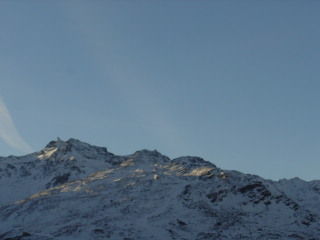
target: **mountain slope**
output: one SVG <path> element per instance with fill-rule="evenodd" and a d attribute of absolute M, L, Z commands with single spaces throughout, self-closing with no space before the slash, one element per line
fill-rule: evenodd
<path fill-rule="evenodd" d="M 272 181 L 234 171 L 223 171 L 211 163 L 197 157 L 183 157 L 172 160 L 156 151 L 142 150 L 126 156 L 117 156 L 109 152 L 104 148 L 92 146 L 74 139 L 66 141 L 52 141 L 42 151 L 22 157 L 0 158 L 0 239 L 158 239 L 315 239 L 319 239 L 320 231 L 319 217 L 320 181 L 305 182 L 299 179 Z"/>

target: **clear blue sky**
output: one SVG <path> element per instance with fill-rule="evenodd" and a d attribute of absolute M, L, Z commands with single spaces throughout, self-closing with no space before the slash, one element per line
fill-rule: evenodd
<path fill-rule="evenodd" d="M 320 130 L 320 93 L 320 46 L 320 1 L 274 1 L 233 1 L 149 0 L 105 1 L 95 0 L 37 1 L 1 0 L 0 5 L 0 151 L 1 156 L 39 150 L 48 142 L 58 136 L 64 139 L 72 137 L 97 145 L 105 146 L 115 154 L 127 154 L 143 148 L 156 149 L 172 158 L 183 155 L 198 155 L 221 167 L 251 173 L 274 179 L 297 176 L 307 180 L 320 178 Z"/>

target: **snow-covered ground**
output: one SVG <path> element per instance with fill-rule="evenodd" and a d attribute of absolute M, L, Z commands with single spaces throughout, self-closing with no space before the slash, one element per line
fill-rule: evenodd
<path fill-rule="evenodd" d="M 143 240 L 188 239 L 193 240 L 216 239 L 222 240 L 241 239 L 301 239 L 316 240 L 320 239 L 320 181 L 307 182 L 297 178 L 288 180 L 273 181 L 235 171 L 224 171 L 213 164 L 197 157 L 183 157 L 172 160 L 156 151 L 142 150 L 126 156 L 117 156 L 108 152 L 106 148 L 92 146 L 74 139 L 66 141 L 59 140 L 50 142 L 42 151 L 21 157 L 0 158 L 0 239 L 42 239 L 100 239 L 129 240 L 136 239 Z"/>

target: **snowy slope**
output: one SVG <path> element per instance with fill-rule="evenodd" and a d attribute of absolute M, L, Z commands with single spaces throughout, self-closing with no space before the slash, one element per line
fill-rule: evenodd
<path fill-rule="evenodd" d="M 123 240 L 138 239 L 193 239 L 203 240 L 208 239 L 320 239 L 319 207 L 320 189 L 319 181 L 306 182 L 299 179 L 272 181 L 234 171 L 223 171 L 211 163 L 197 157 L 183 157 L 172 160 L 156 151 L 141 150 L 127 156 L 117 156 L 109 152 L 104 148 L 92 146 L 74 139 L 66 141 L 59 140 L 50 142 L 42 151 L 22 157 L 0 158 L 0 239 L 119 239 Z"/>

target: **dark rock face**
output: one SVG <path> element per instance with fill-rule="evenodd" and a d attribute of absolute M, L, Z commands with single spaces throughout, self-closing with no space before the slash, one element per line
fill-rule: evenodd
<path fill-rule="evenodd" d="M 68 182 L 70 175 L 70 173 L 65 173 L 65 174 L 57 176 L 55 176 L 47 185 L 46 183 L 46 188 L 54 187 L 58 185 L 64 184 L 64 183 Z"/>
<path fill-rule="evenodd" d="M 51 142 L 42 151 L 22 157 L 0 158 L 0 240 L 105 239 L 135 239 L 148 240 L 177 239 L 196 240 L 217 239 L 221 240 L 242 239 L 260 239 L 264 240 L 275 239 L 319 239 L 320 230 L 319 181 L 307 182 L 297 179 L 276 182 L 263 179 L 257 176 L 248 175 L 233 171 L 223 171 L 213 164 L 198 157 L 183 157 L 172 160 L 156 151 L 142 150 L 128 156 L 118 156 L 108 152 L 106 148 L 92 146 L 74 139 L 65 142 L 61 140 Z"/>
<path fill-rule="evenodd" d="M 0 239 L 9 240 L 20 240 L 27 239 L 27 237 L 31 237 L 32 236 L 31 234 L 27 232 L 23 232 L 21 235 L 10 237 L 5 237 L 6 234 L 0 235 Z"/>

